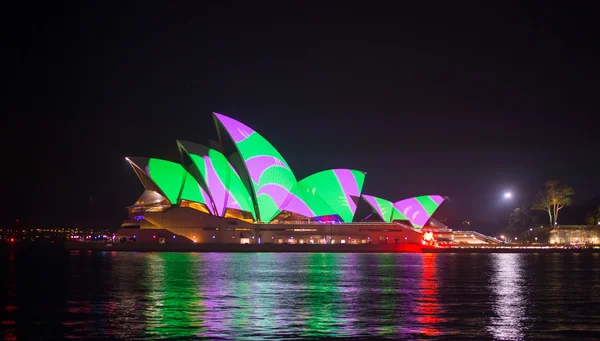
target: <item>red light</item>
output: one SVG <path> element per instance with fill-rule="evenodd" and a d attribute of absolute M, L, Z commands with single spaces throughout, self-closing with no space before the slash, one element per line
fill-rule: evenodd
<path fill-rule="evenodd" d="M 10 241 L 11 243 L 14 242 L 14 238 L 11 238 Z"/>

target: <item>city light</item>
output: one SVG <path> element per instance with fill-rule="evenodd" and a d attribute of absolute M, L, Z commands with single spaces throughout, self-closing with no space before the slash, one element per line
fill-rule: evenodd
<path fill-rule="evenodd" d="M 429 241 L 433 240 L 433 233 L 429 231 L 429 232 L 424 233 L 423 238 L 424 240 L 429 242 Z"/>

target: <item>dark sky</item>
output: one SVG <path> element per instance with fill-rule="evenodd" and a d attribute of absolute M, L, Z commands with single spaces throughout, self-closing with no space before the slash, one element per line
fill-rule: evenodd
<path fill-rule="evenodd" d="M 598 124 L 600 77 L 596 12 L 582 3 L 557 5 L 544 1 L 527 5 L 505 1 L 499 5 L 461 6 L 461 2 L 428 2 L 419 7 L 400 1 L 393 7 L 378 7 L 375 2 L 342 2 L 309 6 L 306 1 L 290 2 L 192 5 L 182 1 L 111 3 L 98 1 L 29 3 L 12 1 L 3 9 L 9 18 L 5 32 L 5 64 L 9 86 L 4 103 L 8 121 L 2 137 L 6 156 L 2 222 L 9 225 L 19 217 L 22 223 L 42 227 L 69 226 L 114 228 L 126 217 L 124 207 L 133 203 L 144 189 L 125 161 L 125 155 L 177 159 L 176 138 L 202 143 L 217 138 L 211 112 L 227 114 L 257 130 L 277 147 L 300 178 L 323 169 L 341 167 L 364 170 L 368 173 L 363 192 L 396 201 L 409 196 L 438 193 L 452 198 L 444 209 L 453 219 L 503 219 L 511 209 L 530 200 L 544 180 L 556 178 L 575 187 L 578 203 L 600 194 L 600 161 Z M 503 190 L 511 189 L 517 197 L 510 204 L 500 200 Z"/>

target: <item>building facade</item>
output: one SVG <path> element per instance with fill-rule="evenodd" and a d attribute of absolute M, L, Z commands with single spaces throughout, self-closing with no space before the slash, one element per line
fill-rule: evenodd
<path fill-rule="evenodd" d="M 180 157 L 177 162 L 154 158 L 126 158 L 144 187 L 143 193 L 133 205 L 128 207 L 129 219 L 123 222 L 118 232 L 121 239 L 138 242 L 183 243 L 243 243 L 312 244 L 419 243 L 423 241 L 422 231 L 445 198 L 439 195 L 423 195 L 394 202 L 374 196 L 361 194 L 366 172 L 349 169 L 333 169 L 322 171 L 298 180 L 290 166 L 275 147 L 261 135 L 246 125 L 229 117 L 215 113 L 214 117 L 219 139 L 207 146 L 185 141 L 177 141 Z M 362 201 L 370 206 L 374 219 L 363 221 L 355 217 L 357 207 Z"/>

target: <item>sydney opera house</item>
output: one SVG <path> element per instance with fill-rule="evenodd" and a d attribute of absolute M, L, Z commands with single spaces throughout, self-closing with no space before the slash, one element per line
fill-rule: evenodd
<path fill-rule="evenodd" d="M 129 217 L 118 230 L 120 240 L 155 243 L 320 244 L 370 244 L 395 243 L 422 244 L 425 231 L 437 226 L 441 232 L 446 227 L 430 217 L 446 198 L 439 195 L 423 195 L 394 202 L 362 193 L 366 172 L 350 169 L 333 169 L 321 171 L 299 180 L 278 150 L 259 133 L 235 119 L 215 113 L 214 117 L 219 141 L 211 141 L 207 146 L 185 141 L 177 141 L 180 157 L 177 162 L 154 158 L 127 157 L 127 160 L 143 185 L 145 190 L 133 205 L 127 208 Z M 367 217 L 355 217 L 358 205 L 367 205 L 371 212 Z"/>

